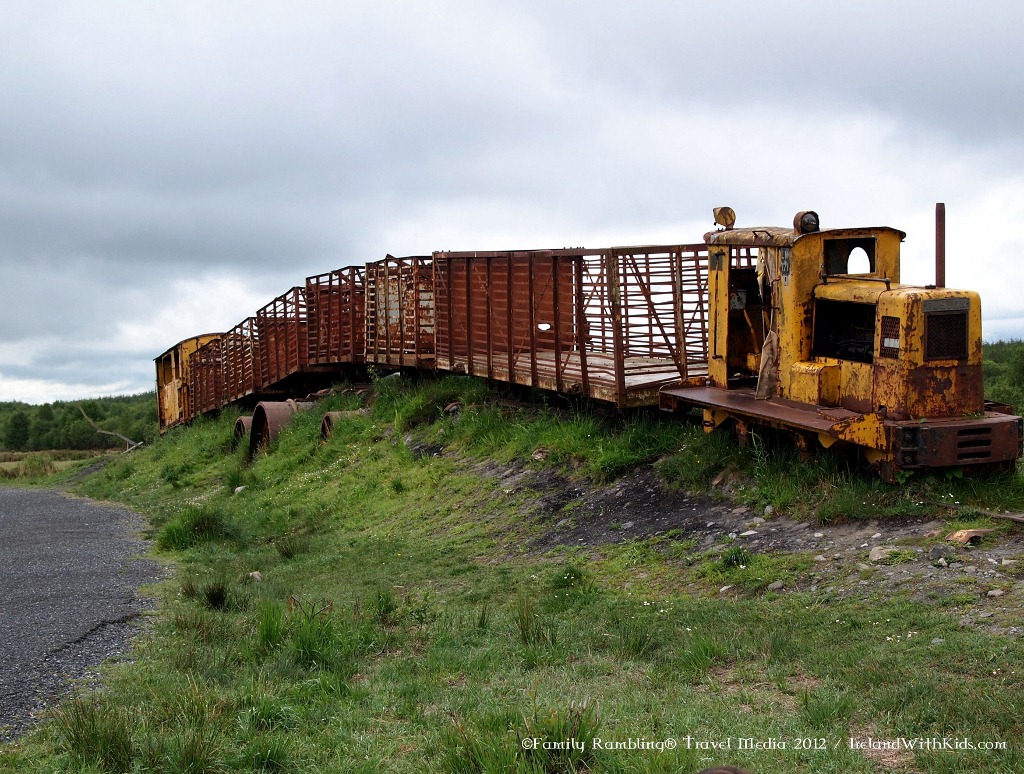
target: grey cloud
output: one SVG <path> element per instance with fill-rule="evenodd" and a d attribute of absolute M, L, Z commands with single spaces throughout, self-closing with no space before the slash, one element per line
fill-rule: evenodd
<path fill-rule="evenodd" d="M 613 2 L 588 3 L 586 14 L 575 7 L 533 1 L 531 10 L 542 22 L 559 62 L 582 82 L 602 81 L 614 92 L 627 91 L 649 99 L 683 104 L 696 99 L 721 105 L 724 120 L 748 120 L 765 104 L 784 104 L 795 112 L 832 111 L 842 106 L 859 105 L 940 131 L 966 142 L 995 141 L 1019 144 L 1024 98 L 1016 65 L 1024 23 L 1018 4 L 1006 1 L 938 5 L 920 0 L 913 2 L 826 3 L 809 0 L 776 4 L 744 0 L 725 0 L 714 3 L 651 2 L 628 6 Z"/>
<path fill-rule="evenodd" d="M 25 343 L 43 335 L 68 343 L 44 348 L 31 367 L 0 366 L 3 376 L 107 384 L 106 374 L 124 372 L 148 388 L 152 358 L 173 341 L 156 341 L 147 357 L 108 345 L 119 323 L 173 308 L 167 295 L 170 278 L 228 276 L 270 298 L 309 275 L 395 253 L 481 245 L 436 243 L 505 219 L 521 219 L 500 231 L 530 236 L 554 224 L 567 245 L 609 232 L 640 235 L 705 215 L 711 205 L 729 203 L 745 218 L 791 206 L 753 164 L 729 166 L 730 157 L 757 161 L 766 106 L 800 118 L 857 117 L 866 112 L 923 145 L 944 137 L 952 156 L 967 148 L 987 148 L 1011 170 L 1022 152 L 1017 125 L 1023 101 L 1016 45 L 1024 25 L 1014 5 L 993 2 L 936 10 L 932 4 L 718 2 L 452 3 L 62 3 L 42 1 L 0 7 L 0 24 L 9 42 L 0 52 L 0 265 L 0 342 Z M 643 132 L 652 107 L 684 124 L 711 109 L 726 124 L 749 126 L 746 148 L 721 148 L 714 133 L 683 150 L 695 158 L 722 159 L 721 174 L 695 174 L 684 164 L 659 163 L 654 145 L 673 139 Z M 449 220 L 388 244 L 388 236 L 434 212 Z M 806 193 L 838 209 L 846 192 L 836 187 Z M 838 157 L 859 152 L 854 148 L 835 148 Z"/>

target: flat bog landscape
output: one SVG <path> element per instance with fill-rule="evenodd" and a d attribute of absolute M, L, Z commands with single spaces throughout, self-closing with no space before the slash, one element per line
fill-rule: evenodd
<path fill-rule="evenodd" d="M 159 611 L 129 657 L 105 668 L 102 687 L 84 687 L 0 755 L 5 771 L 690 772 L 725 763 L 754 772 L 1021 772 L 1021 606 L 1024 542 L 1019 524 L 1001 517 L 1024 510 L 1024 484 L 1019 475 L 918 477 L 890 486 L 836 454 L 802 462 L 793 447 L 759 436 L 743 450 L 726 434 L 704 435 L 699 423 L 642 414 L 600 416 L 572 405 L 548 406 L 491 393 L 482 381 L 461 376 L 414 382 L 391 376 L 375 382 L 369 394 L 336 393 L 296 416 L 290 427 L 252 461 L 233 442 L 234 413 L 203 419 L 113 461 L 74 485 L 78 493 L 128 506 L 144 515 L 156 557 L 173 565 L 167 580 L 150 587 Z M 319 433 L 325 411 L 339 412 L 327 441 Z"/>

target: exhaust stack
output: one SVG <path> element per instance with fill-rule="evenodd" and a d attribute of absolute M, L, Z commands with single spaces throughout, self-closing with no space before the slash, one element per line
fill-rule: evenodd
<path fill-rule="evenodd" d="M 945 272 L 945 207 L 944 203 L 936 203 L 935 216 L 935 285 L 938 289 L 946 287 Z"/>

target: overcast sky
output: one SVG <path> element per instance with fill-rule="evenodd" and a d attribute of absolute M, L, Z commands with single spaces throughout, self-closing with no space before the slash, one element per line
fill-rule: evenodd
<path fill-rule="evenodd" d="M 982 292 L 985 339 L 1024 338 L 1024 54 L 1024 16 L 1018 2 L 738 2 L 566 2 L 412 1 L 408 2 L 192 2 L 7 0 L 0 4 L 0 260 L 0 399 L 36 402 L 151 390 L 154 357 L 186 336 L 229 328 L 304 277 L 393 254 L 420 254 L 439 249 L 485 249 L 695 242 L 711 227 L 713 206 L 732 205 L 741 225 L 787 225 L 800 209 L 816 209 L 825 227 L 889 225 L 905 231 L 903 280 L 921 284 L 933 281 L 934 202 L 947 203 L 948 285 Z"/>

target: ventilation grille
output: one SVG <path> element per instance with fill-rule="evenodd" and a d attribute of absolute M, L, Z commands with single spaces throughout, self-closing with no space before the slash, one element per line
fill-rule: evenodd
<path fill-rule="evenodd" d="M 900 318 L 893 316 L 883 316 L 881 322 L 881 345 L 879 349 L 879 357 L 896 358 L 899 356 L 900 340 Z"/>
<path fill-rule="evenodd" d="M 957 434 L 957 461 L 976 461 L 990 458 L 992 453 L 992 431 L 990 427 L 975 427 L 960 429 Z"/>
<path fill-rule="evenodd" d="M 968 341 L 968 313 L 964 311 L 952 311 L 948 312 L 926 312 L 926 360 L 962 359 L 967 357 Z"/>

